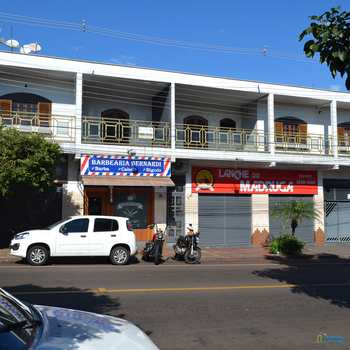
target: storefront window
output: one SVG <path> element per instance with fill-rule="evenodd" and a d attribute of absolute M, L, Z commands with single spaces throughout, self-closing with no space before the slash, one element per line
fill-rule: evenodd
<path fill-rule="evenodd" d="M 114 214 L 117 216 L 127 217 L 131 222 L 134 229 L 146 229 L 148 224 L 148 214 L 149 198 L 146 192 L 140 191 L 132 193 L 125 191 L 126 192 L 122 192 L 118 193 L 118 198 L 116 203 L 114 206 Z"/>

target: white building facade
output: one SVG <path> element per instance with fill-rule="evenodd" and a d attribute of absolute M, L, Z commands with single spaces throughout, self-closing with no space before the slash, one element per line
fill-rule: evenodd
<path fill-rule="evenodd" d="M 273 215 L 274 207 L 285 201 L 296 200 L 312 201 L 320 214 L 318 219 L 302 221 L 296 232 L 305 241 L 318 244 L 329 242 L 347 242 L 350 238 L 350 225 L 346 219 L 350 212 L 350 95 L 346 93 L 230 79 L 38 56 L 31 56 L 1 52 L 0 57 L 0 122 L 5 126 L 18 128 L 25 132 L 38 132 L 59 143 L 66 157 L 64 174 L 56 183 L 62 193 L 62 217 L 77 214 L 103 214 L 128 216 L 133 223 L 138 240 L 147 240 L 150 236 L 149 224 L 168 225 L 171 240 L 184 232 L 186 225 L 192 223 L 201 233 L 202 244 L 212 246 L 261 245 L 271 236 L 276 236 L 289 230 Z"/>

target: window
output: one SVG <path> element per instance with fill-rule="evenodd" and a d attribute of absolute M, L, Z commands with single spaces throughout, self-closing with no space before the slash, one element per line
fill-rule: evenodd
<path fill-rule="evenodd" d="M 350 123 L 346 122 L 348 123 L 342 123 L 338 125 L 338 142 L 339 146 L 345 147 L 349 147 L 350 143 Z"/>
<path fill-rule="evenodd" d="M 13 111 L 17 112 L 30 113 L 36 113 L 37 111 L 37 105 L 35 104 L 29 103 L 13 102 Z"/>
<path fill-rule="evenodd" d="M 291 144 L 307 144 L 307 123 L 300 119 L 293 117 L 285 117 L 279 118 L 275 121 L 275 134 L 276 142 Z"/>
<path fill-rule="evenodd" d="M 64 227 L 67 231 L 67 233 L 72 233 L 79 232 L 77 233 L 84 232 L 88 232 L 89 220 L 90 219 L 75 219 L 65 224 L 62 228 Z"/>
<path fill-rule="evenodd" d="M 22 350 L 29 349 L 34 340 L 36 335 L 37 329 L 36 327 L 32 328 L 25 328 L 23 327 L 14 329 L 13 331 L 1 331 L 2 328 L 13 323 L 31 320 L 25 312 L 22 307 L 16 304 L 10 299 L 0 293 L 0 350 L 5 350 L 9 349 L 14 350 Z"/>
<path fill-rule="evenodd" d="M 103 122 L 102 135 L 105 141 L 118 141 L 126 144 L 131 136 L 131 126 L 129 120 L 129 114 L 123 110 L 117 109 L 109 109 L 101 112 L 101 118 Z"/>
<path fill-rule="evenodd" d="M 220 121 L 220 127 L 222 128 L 235 129 L 236 127 L 236 122 L 233 120 L 229 118 L 225 118 L 221 120 Z"/>
<path fill-rule="evenodd" d="M 185 139 L 186 144 L 190 146 L 203 147 L 207 147 L 208 131 L 208 122 L 204 117 L 192 115 L 194 116 L 189 116 L 184 119 L 185 129 L 186 135 Z"/>
<path fill-rule="evenodd" d="M 108 232 L 117 231 L 118 229 L 118 223 L 116 220 L 99 218 L 97 219 L 95 219 L 94 228 L 94 232 Z"/>

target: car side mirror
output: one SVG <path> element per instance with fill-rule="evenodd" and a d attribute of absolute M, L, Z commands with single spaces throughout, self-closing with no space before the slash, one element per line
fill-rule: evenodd
<path fill-rule="evenodd" d="M 60 232 L 65 235 L 68 235 L 68 229 L 66 225 L 64 225 L 60 228 Z"/>

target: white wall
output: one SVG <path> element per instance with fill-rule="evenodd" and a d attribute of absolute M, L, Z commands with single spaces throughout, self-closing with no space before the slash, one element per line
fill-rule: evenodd
<path fill-rule="evenodd" d="M 102 112 L 109 109 L 119 109 L 124 111 L 129 114 L 129 120 L 133 120 L 150 121 L 152 120 L 152 104 L 150 98 L 149 106 L 140 105 L 125 103 L 115 102 L 115 103 L 107 101 L 92 100 L 88 100 L 83 98 L 83 116 L 87 116 L 91 117 L 100 118 Z"/>
<path fill-rule="evenodd" d="M 286 117 L 294 117 L 300 119 L 304 121 L 308 124 L 308 134 L 323 135 L 326 133 L 326 129 L 330 124 L 330 113 L 329 108 L 324 108 L 320 110 L 315 106 L 305 106 L 295 105 L 279 104 L 275 104 L 275 119 Z"/>
<path fill-rule="evenodd" d="M 82 215 L 84 210 L 84 185 L 80 181 L 78 174 L 79 174 L 80 164 L 80 160 L 74 159 L 74 156 L 69 156 L 68 161 L 68 176 L 67 183 L 63 185 L 62 211 L 62 217 L 65 218 L 69 216 L 76 215 Z"/>
<path fill-rule="evenodd" d="M 68 86 L 68 84 L 64 86 L 56 85 L 45 85 L 38 83 L 32 83 L 28 80 L 22 79 L 23 83 L 9 84 L 0 81 L 0 97 L 7 94 L 14 93 L 30 93 L 42 96 L 52 101 L 52 114 L 75 116 L 75 89 L 74 85 Z M 29 87 L 23 87 L 26 83 Z"/>
<path fill-rule="evenodd" d="M 236 123 L 236 127 L 238 128 L 242 128 L 242 116 L 240 115 L 222 112 L 218 113 L 209 112 L 205 113 L 196 111 L 194 110 L 189 109 L 187 110 L 180 110 L 182 111 L 177 110 L 176 113 L 176 123 L 181 124 L 185 123 L 184 122 L 184 118 L 194 115 L 196 116 L 200 116 L 208 120 L 208 126 L 211 127 L 220 127 L 220 121 L 225 118 L 229 118 L 235 121 Z"/>

